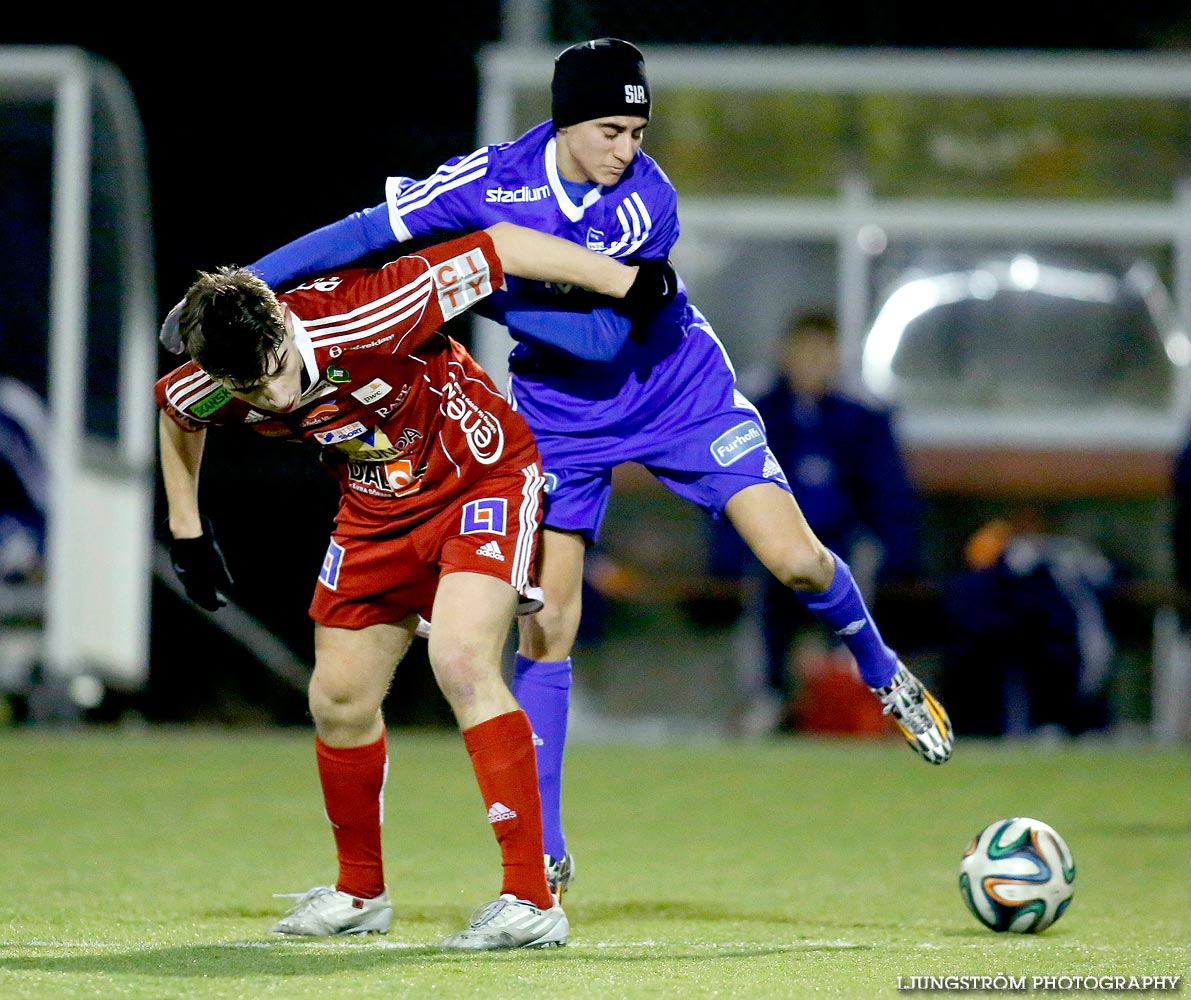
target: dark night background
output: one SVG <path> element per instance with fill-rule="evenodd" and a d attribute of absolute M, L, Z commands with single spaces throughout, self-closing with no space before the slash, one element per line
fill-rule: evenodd
<path fill-rule="evenodd" d="M 322 8 L 278 18 L 251 6 L 184 6 L 151 19 L 107 8 L 102 18 L 89 14 L 7 13 L 0 44 L 69 44 L 85 48 L 118 66 L 131 86 L 142 119 L 147 145 L 159 312 L 163 315 L 201 268 L 249 261 L 302 233 L 383 199 L 383 180 L 390 172 L 421 176 L 475 146 L 477 95 L 476 51 L 501 35 L 500 3 L 486 0 L 449 8 L 439 24 L 423 23 L 432 14 L 398 6 Z M 1186 1 L 1153 0 L 1100 7 L 1071 3 L 1008 2 L 973 6 L 878 2 L 717 4 L 604 2 L 556 4 L 549 26 L 554 46 L 610 33 L 642 44 L 701 43 L 936 48 L 1137 50 L 1184 48 L 1191 37 L 1191 11 Z M 203 510 L 212 517 L 239 587 L 241 604 L 308 660 L 311 628 L 305 611 L 334 510 L 335 490 L 321 478 L 311 452 L 245 436 L 221 441 L 212 436 L 204 469 Z M 151 683 L 134 707 L 153 720 L 306 723 L 304 694 L 275 680 L 159 585 L 155 589 Z M 416 645 L 385 707 L 391 722 L 440 722 L 448 719 Z M 162 373 L 174 362 L 162 352 Z"/>

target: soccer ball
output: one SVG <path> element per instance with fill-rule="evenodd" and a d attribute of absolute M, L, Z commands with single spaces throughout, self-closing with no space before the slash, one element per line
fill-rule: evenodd
<path fill-rule="evenodd" d="M 994 821 L 973 838 L 962 858 L 959 874 L 960 891 L 967 906 L 981 923 L 997 932 L 1033 933 L 1049 927 L 1065 912 L 1072 898 L 1075 869 L 1072 853 L 1063 838 L 1047 823 L 1031 818 L 1017 817 Z"/>

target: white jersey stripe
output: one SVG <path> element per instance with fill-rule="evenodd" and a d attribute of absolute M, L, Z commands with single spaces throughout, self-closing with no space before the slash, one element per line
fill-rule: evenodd
<path fill-rule="evenodd" d="M 620 240 L 610 246 L 605 253 L 618 257 L 631 255 L 647 240 L 651 232 L 651 219 L 640 197 L 635 192 L 625 199 L 617 209 L 616 214 L 622 228 L 622 235 Z"/>
<path fill-rule="evenodd" d="M 396 211 L 402 215 L 425 206 L 440 195 L 470 182 L 485 175 L 487 169 L 485 165 L 470 173 L 447 182 L 436 185 L 424 193 L 416 200 L 410 201 L 408 195 L 400 200 L 400 204 L 396 207 Z"/>
<path fill-rule="evenodd" d="M 339 336 L 323 336 L 316 341 L 313 337 L 311 343 L 320 348 L 367 340 L 382 334 L 387 330 L 402 323 L 411 316 L 420 313 L 424 310 L 428 300 L 428 296 L 419 301 L 414 303 L 403 312 L 373 323 L 367 327 L 352 333 Z M 404 335 L 394 345 L 395 351 L 405 339 Z"/>
<path fill-rule="evenodd" d="M 652 227 L 652 219 L 646 206 L 639 193 L 634 191 L 630 196 L 630 199 L 635 206 L 642 221 L 643 233 L 643 239 L 647 237 L 651 231 Z"/>
<path fill-rule="evenodd" d="M 524 502 L 520 505 L 519 518 L 519 528 L 514 557 L 511 584 L 521 593 L 528 586 L 533 552 L 533 545 L 537 529 L 537 513 L 540 502 L 541 491 L 545 481 L 536 463 L 521 469 L 525 479 L 522 492 Z"/>
<path fill-rule="evenodd" d="M 458 462 L 453 457 L 449 451 L 443 438 L 441 430 L 437 435 L 439 445 L 443 453 L 455 468 L 457 478 L 462 478 L 462 471 Z"/>
<path fill-rule="evenodd" d="M 303 319 L 304 326 L 309 330 L 339 323 L 346 324 L 344 328 L 350 328 L 350 321 L 363 317 L 363 322 L 367 322 L 367 314 L 381 311 L 387 308 L 399 308 L 404 304 L 403 297 L 409 298 L 426 293 L 427 289 L 423 287 L 432 281 L 432 273 L 428 270 L 424 274 L 384 295 L 347 312 L 338 313 L 314 319 Z"/>
<path fill-rule="evenodd" d="M 615 256 L 620 256 L 631 241 L 629 230 L 629 224 L 624 212 L 623 205 L 616 210 L 616 215 L 622 229 L 622 235 L 620 240 L 613 244 L 613 252 Z"/>
<path fill-rule="evenodd" d="M 167 391 L 167 399 L 176 409 L 183 411 L 193 404 L 221 387 L 220 383 L 210 377 L 208 373 L 200 369 L 195 375 L 179 382 Z"/>
<path fill-rule="evenodd" d="M 414 315 L 424 311 L 435 285 L 430 270 L 417 278 L 384 297 L 369 304 L 369 309 L 383 303 L 383 308 L 359 317 L 360 309 L 311 320 L 303 320 L 312 347 L 326 348 L 334 345 L 366 340 Z M 310 328 L 322 326 L 316 332 Z M 346 322 L 345 317 L 354 317 Z"/>
<path fill-rule="evenodd" d="M 440 167 L 434 174 L 413 184 L 391 203 L 402 213 L 410 207 L 409 202 L 417 199 L 441 186 L 446 182 L 479 167 L 486 168 L 488 160 L 488 146 L 479 148 L 453 165 Z"/>
<path fill-rule="evenodd" d="M 400 312 L 392 315 L 389 309 L 379 316 L 368 320 L 364 327 L 358 322 L 324 330 L 317 336 L 310 337 L 312 345 L 321 348 L 368 339 L 385 330 L 424 310 L 430 296 L 428 288 L 418 299 L 410 303 Z"/>
<path fill-rule="evenodd" d="M 631 219 L 633 236 L 636 239 L 640 239 L 642 234 L 643 228 L 642 221 L 638 213 L 637 208 L 630 197 L 622 201 L 621 210 Z"/>
<path fill-rule="evenodd" d="M 640 241 L 642 229 L 641 221 L 638 215 L 635 207 L 630 199 L 626 199 L 621 205 L 618 211 L 618 217 L 622 218 L 626 217 L 630 220 L 633 240 Z"/>
<path fill-rule="evenodd" d="M 633 241 L 625 252 L 626 256 L 634 253 L 645 241 L 649 237 L 650 229 L 638 213 L 639 198 L 630 197 L 622 203 L 622 209 L 632 218 Z M 649 218 L 647 212 L 645 217 Z"/>
<path fill-rule="evenodd" d="M 178 407 L 178 399 L 187 393 L 193 390 L 195 383 L 201 382 L 205 379 L 210 381 L 209 375 L 200 368 L 195 373 L 180 380 L 167 388 L 166 396 L 171 405 Z"/>

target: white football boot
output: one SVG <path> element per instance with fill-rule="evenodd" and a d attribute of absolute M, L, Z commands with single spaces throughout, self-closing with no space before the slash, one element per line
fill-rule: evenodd
<path fill-rule="evenodd" d="M 386 933 L 391 925 L 392 909 L 387 890 L 376 898 L 360 898 L 338 890 L 332 886 L 317 886 L 304 893 L 275 894 L 277 898 L 292 898 L 297 900 L 286 914 L 272 929 L 272 933 L 301 936 L 324 937 L 368 933 Z"/>
<path fill-rule="evenodd" d="M 556 903 L 548 909 L 541 909 L 529 902 L 507 893 L 474 911 L 467 928 L 444 939 L 440 946 L 446 950 L 480 951 L 519 948 L 538 948 L 565 945 L 569 934 L 569 922 L 561 907 Z"/>
<path fill-rule="evenodd" d="M 891 715 L 912 749 L 931 764 L 942 764 L 951 757 L 954 740 L 952 726 L 947 712 L 914 675 L 898 660 L 898 668 L 888 686 L 871 689 L 884 706 L 883 713 Z"/>

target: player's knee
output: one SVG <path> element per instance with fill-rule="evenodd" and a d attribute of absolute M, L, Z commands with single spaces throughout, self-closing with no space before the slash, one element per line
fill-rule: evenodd
<path fill-rule="evenodd" d="M 476 704 L 481 692 L 491 680 L 494 672 L 499 673 L 498 669 L 481 660 L 474 652 L 463 646 L 452 646 L 447 648 L 435 650 L 431 657 L 431 665 L 437 683 L 444 697 L 456 713 L 465 712 Z"/>
<path fill-rule="evenodd" d="M 769 569 L 782 584 L 796 591 L 811 592 L 824 591 L 830 586 L 834 572 L 834 561 L 829 550 L 814 538 L 796 540 L 783 547 L 779 554 L 769 565 Z"/>
<path fill-rule="evenodd" d="M 534 660 L 561 660 L 569 656 L 577 634 L 581 610 L 577 603 L 573 606 L 566 603 L 551 603 L 548 599 L 541 611 L 518 619 L 518 648 L 521 655 Z"/>
<path fill-rule="evenodd" d="M 378 707 L 356 692 L 346 688 L 332 687 L 313 679 L 308 690 L 308 702 L 311 714 L 320 733 L 333 731 L 341 735 L 368 728 L 374 720 Z"/>

